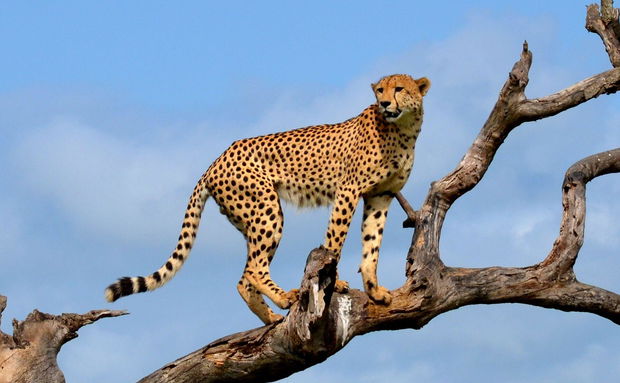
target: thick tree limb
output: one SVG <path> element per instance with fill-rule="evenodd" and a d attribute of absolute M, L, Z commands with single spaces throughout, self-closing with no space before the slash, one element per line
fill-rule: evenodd
<path fill-rule="evenodd" d="M 47 314 L 35 310 L 23 321 L 13 320 L 13 337 L 0 331 L 0 383 L 29 383 L 44 382 L 48 383 L 65 382 L 64 377 L 56 362 L 56 356 L 64 344 L 78 336 L 77 331 L 82 327 L 103 318 L 125 315 L 125 311 L 99 310 L 91 311 L 85 314 L 63 314 L 59 316 Z M 7 300 L 5 296 L 0 296 L 0 315 L 6 307 Z"/>

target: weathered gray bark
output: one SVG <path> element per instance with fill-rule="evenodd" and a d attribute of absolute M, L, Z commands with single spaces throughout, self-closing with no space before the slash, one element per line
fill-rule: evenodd
<path fill-rule="evenodd" d="M 77 337 L 77 330 L 102 318 L 124 315 L 124 311 L 97 310 L 83 314 L 63 314 L 59 316 L 47 314 L 35 310 L 23 321 L 13 320 L 13 337 L 0 331 L 0 383 L 61 383 L 65 382 L 64 376 L 58 367 L 56 360 L 57 354 L 65 343 Z M 0 295 L 0 320 L 7 303 L 7 298 Z"/>
<path fill-rule="evenodd" d="M 561 310 L 590 312 L 620 324 L 620 295 L 578 281 L 572 269 L 583 242 L 585 218 L 585 185 L 591 180 L 604 174 L 620 172 L 620 149 L 615 149 L 585 158 L 568 168 L 562 187 L 563 216 L 558 236 L 550 252 L 540 263 L 523 268 L 495 267 L 475 269 L 448 267 L 440 260 L 439 241 L 445 216 L 453 203 L 479 183 L 489 167 L 495 154 L 510 132 L 523 123 L 555 115 L 603 94 L 611 94 L 620 90 L 620 29 L 618 25 L 618 12 L 609 0 L 602 0 L 602 15 L 596 4 L 587 8 L 587 28 L 601 36 L 614 69 L 590 77 L 554 94 L 536 99 L 528 99 L 525 95 L 532 55 L 525 42 L 520 58 L 515 64 L 486 123 L 454 171 L 432 184 L 425 201 L 418 211 L 414 211 L 401 194 L 396 197 L 409 217 L 402 225 L 415 228 L 406 263 L 406 282 L 393 292 L 393 302 L 388 306 L 376 305 L 362 292 L 354 289 L 345 294 L 334 293 L 335 263 L 333 255 L 322 249 L 316 249 L 310 254 L 301 288 L 302 300 L 292 307 L 288 315 L 282 322 L 225 337 L 163 367 L 140 381 L 146 383 L 273 381 L 321 362 L 345 346 L 353 337 L 373 331 L 389 329 L 421 328 L 436 316 L 466 305 L 502 303 L 522 303 Z"/>

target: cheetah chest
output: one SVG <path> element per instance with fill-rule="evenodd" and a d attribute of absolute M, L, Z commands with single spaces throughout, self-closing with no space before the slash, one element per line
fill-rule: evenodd
<path fill-rule="evenodd" d="M 400 134 L 394 145 L 386 152 L 389 154 L 384 157 L 383 161 L 387 166 L 385 167 L 386 171 L 382 173 L 380 178 L 377 183 L 369 192 L 369 194 L 381 193 L 386 191 L 395 192 L 400 191 L 407 181 L 411 172 L 413 166 L 415 154 L 414 150 L 416 139 L 419 133 L 419 127 L 413 135 L 409 134 Z"/>

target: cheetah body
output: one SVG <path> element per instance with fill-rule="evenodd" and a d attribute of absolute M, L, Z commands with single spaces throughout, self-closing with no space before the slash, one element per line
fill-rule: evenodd
<path fill-rule="evenodd" d="M 214 162 L 199 180 L 190 199 L 176 249 L 166 263 L 156 272 L 146 277 L 123 278 L 106 288 L 106 297 L 110 302 L 122 296 L 157 288 L 172 278 L 187 258 L 192 247 L 204 205 L 208 197 L 212 196 L 225 216 L 244 236 L 247 242 L 247 262 L 237 290 L 254 313 L 265 323 L 271 323 L 282 318 L 270 309 L 263 299 L 263 294 L 281 308 L 288 308 L 297 298 L 297 290 L 285 292 L 271 279 L 269 267 L 282 235 L 283 219 L 280 198 L 303 208 L 333 204 L 325 239 L 324 246 L 339 256 L 354 212 L 360 198 L 365 200 L 362 227 L 363 254 L 360 268 L 365 289 L 373 301 L 389 305 L 391 294 L 377 283 L 376 271 L 380 245 L 388 207 L 395 193 L 401 189 L 409 177 L 413 165 L 415 144 L 421 128 L 423 112 L 422 99 L 431 83 L 425 78 L 415 80 L 407 75 L 384 76 L 378 83 L 372 85 L 377 101 L 356 117 L 338 124 L 318 125 L 236 141 Z M 347 287 L 346 282 L 338 281 L 337 288 L 344 291 Z"/>

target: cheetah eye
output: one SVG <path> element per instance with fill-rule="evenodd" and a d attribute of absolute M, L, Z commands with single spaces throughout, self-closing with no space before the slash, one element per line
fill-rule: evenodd
<path fill-rule="evenodd" d="M 395 87 L 395 92 L 399 92 L 403 90 L 405 88 L 401 87 Z"/>
<path fill-rule="evenodd" d="M 383 88 L 381 87 L 379 88 L 378 89 L 377 87 L 376 92 L 381 94 L 382 92 L 383 94 Z"/>

